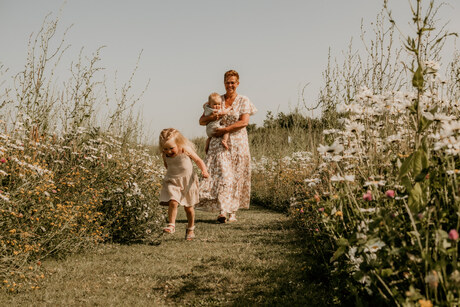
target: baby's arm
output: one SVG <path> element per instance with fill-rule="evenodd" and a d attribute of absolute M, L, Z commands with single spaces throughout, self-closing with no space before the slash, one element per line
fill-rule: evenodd
<path fill-rule="evenodd" d="M 196 164 L 200 169 L 204 178 L 208 178 L 209 176 L 209 172 L 208 174 L 207 168 L 205 164 L 201 158 L 192 150 L 191 149 L 187 149 L 185 152 Z"/>

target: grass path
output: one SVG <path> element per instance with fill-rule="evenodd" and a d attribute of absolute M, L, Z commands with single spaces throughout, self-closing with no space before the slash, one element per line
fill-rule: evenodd
<path fill-rule="evenodd" d="M 284 215 L 253 206 L 250 210 L 239 211 L 239 221 L 231 224 L 215 224 L 215 214 L 197 211 L 197 238 L 191 242 L 185 242 L 184 237 L 186 222 L 184 212 L 180 210 L 175 235 L 165 236 L 159 246 L 140 245 L 124 245 L 104 244 L 94 251 L 72 256 L 65 260 L 48 260 L 42 263 L 48 275 L 39 290 L 23 292 L 15 295 L 0 293 L 0 301 L 9 306 L 65 306 L 69 305 L 98 306 L 151 306 L 282 305 L 307 306 L 328 305 L 325 288 L 317 281 L 314 272 L 314 259 L 309 258 L 303 243 Z"/>

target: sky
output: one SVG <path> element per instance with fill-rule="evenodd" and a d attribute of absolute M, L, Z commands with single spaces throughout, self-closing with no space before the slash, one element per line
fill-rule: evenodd
<path fill-rule="evenodd" d="M 301 90 L 306 85 L 304 97 L 307 104 L 314 105 L 323 82 L 322 74 L 327 65 L 329 48 L 333 57 L 340 57 L 352 38 L 356 48 L 360 48 L 360 31 L 361 21 L 367 28 L 383 7 L 383 0 L 237 0 L 230 1 L 212 0 L 134 0 L 130 1 L 104 0 L 0 0 L 0 38 L 1 44 L 0 63 L 9 68 L 11 74 L 22 70 L 26 61 L 28 37 L 39 30 L 46 15 L 51 13 L 51 18 L 59 17 L 59 34 L 72 24 L 65 41 L 72 46 L 65 52 L 67 61 L 76 60 L 81 47 L 88 56 L 101 46 L 105 46 L 101 53 L 101 65 L 107 69 L 103 72 L 109 80 L 116 74 L 119 85 L 128 80 L 142 51 L 138 69 L 133 81 L 133 93 L 141 93 L 149 81 L 149 86 L 139 102 L 149 132 L 156 138 L 161 129 L 171 127 L 177 128 L 190 138 L 205 136 L 205 127 L 199 126 L 198 120 L 202 112 L 202 106 L 211 92 L 224 93 L 223 74 L 230 69 L 236 69 L 240 75 L 238 93 L 249 97 L 259 112 L 250 118 L 251 123 L 262 125 L 267 113 L 287 112 L 302 104 Z M 441 10 L 439 17 L 444 22 L 450 21 L 448 30 L 460 32 L 460 0 L 449 0 L 450 6 Z M 407 0 L 389 0 L 389 5 L 401 25 L 408 25 L 410 12 Z"/>

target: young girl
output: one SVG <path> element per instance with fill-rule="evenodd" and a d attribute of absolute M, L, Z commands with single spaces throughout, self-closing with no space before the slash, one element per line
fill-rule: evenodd
<path fill-rule="evenodd" d="M 198 176 L 194 173 L 191 159 L 195 162 L 200 169 L 204 178 L 209 178 L 206 166 L 196 153 L 194 144 L 187 139 L 177 130 L 173 128 L 169 128 L 161 131 L 159 138 L 159 144 L 163 159 L 167 172 L 164 178 L 162 189 L 160 193 L 160 204 L 169 206 L 168 211 L 168 220 L 169 222 L 163 231 L 171 234 L 175 232 L 175 223 L 178 205 L 183 206 L 187 216 L 188 224 L 185 236 L 185 240 L 191 240 L 195 237 L 194 230 L 194 205 L 199 202 Z"/>

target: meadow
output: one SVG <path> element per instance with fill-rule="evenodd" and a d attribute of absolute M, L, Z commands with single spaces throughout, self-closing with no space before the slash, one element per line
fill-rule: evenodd
<path fill-rule="evenodd" d="M 366 52 L 363 56 L 350 46 L 342 65 L 331 59 L 323 74 L 324 84 L 315 107 L 322 110 L 321 118 L 311 118 L 305 115 L 312 107 L 302 106 L 288 113 L 268 114 L 262 126 L 249 125 L 248 129 L 252 158 L 252 203 L 258 209 L 246 214 L 248 221 L 258 216 L 254 225 L 241 224 L 233 229 L 244 238 L 234 241 L 227 232 L 222 246 L 217 247 L 203 238 L 197 240 L 205 256 L 186 259 L 199 273 L 181 272 L 168 277 L 160 262 L 148 263 L 158 268 L 149 270 L 151 277 L 129 271 L 140 280 L 154 278 L 155 289 L 145 290 L 141 281 L 133 286 L 142 293 L 141 305 L 152 300 L 165 305 L 193 302 L 197 305 L 260 304 L 266 296 L 272 304 L 301 304 L 313 300 L 315 304 L 327 305 L 454 306 L 460 305 L 459 237 L 460 219 L 460 54 L 456 52 L 448 63 L 442 63 L 443 44 L 456 37 L 437 21 L 436 13 L 445 7 L 432 1 L 416 0 L 412 2 L 412 33 L 402 33 L 386 5 L 373 24 L 373 38 L 362 37 Z M 0 277 L 3 296 L 18 304 L 37 297 L 46 302 L 66 302 L 73 296 L 57 290 L 66 271 L 75 266 L 87 271 L 86 261 L 98 262 L 94 255 L 123 259 L 123 271 L 133 267 L 128 258 L 142 252 L 173 266 L 170 259 L 161 256 L 161 249 L 173 254 L 187 243 L 161 237 L 165 211 L 158 206 L 158 191 L 165 170 L 154 146 L 145 144 L 134 107 L 141 96 L 130 94 L 132 78 L 110 97 L 103 82 L 98 81 L 99 50 L 90 57 L 81 57 L 70 69 L 72 75 L 62 89 L 57 89 L 51 77 L 66 47 L 62 44 L 51 50 L 49 44 L 53 39 L 58 21 L 46 20 L 43 27 L 29 46 L 30 51 L 25 70 L 15 76 L 15 88 L 2 88 L 0 99 L 2 132 L 0 136 Z M 105 114 L 96 112 L 101 92 L 113 99 L 116 107 Z M 122 288 L 116 270 L 102 267 L 99 274 L 117 285 Z M 205 223 L 202 230 L 214 244 L 219 230 Z M 243 260 L 251 264 L 237 266 L 244 280 L 231 275 L 231 263 Z M 247 285 L 247 296 L 238 296 L 241 289 L 231 288 L 235 284 Z M 204 139 L 196 139 L 199 154 L 204 157 Z M 278 252 L 287 256 L 289 263 L 272 259 Z M 211 269 L 220 270 L 221 279 L 212 281 Z M 96 302 L 106 295 L 102 289 L 91 298 Z M 62 293 L 62 301 L 53 301 L 48 295 Z M 96 288 L 98 280 L 80 278 Z M 45 276 L 54 266 L 57 278 Z M 253 233 L 253 239 L 245 239 L 242 233 Z M 6 75 L 6 69 L 0 65 L 0 76 Z M 196 290 L 187 295 L 185 285 Z M 268 241 L 259 236 L 274 236 Z M 259 256 L 250 252 L 254 246 Z M 83 300 L 87 296 L 73 293 Z M 267 281 L 277 280 L 278 286 Z"/>

